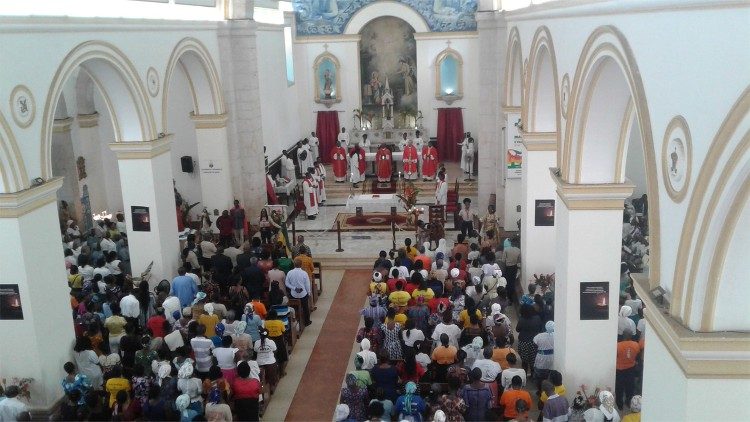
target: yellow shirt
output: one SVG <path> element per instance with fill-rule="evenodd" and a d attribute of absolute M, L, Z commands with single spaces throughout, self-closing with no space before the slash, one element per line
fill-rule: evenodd
<path fill-rule="evenodd" d="M 112 407 L 116 401 L 116 396 L 119 391 L 123 391 L 130 392 L 131 388 L 130 382 L 124 378 L 112 378 L 107 381 L 105 385 L 105 389 L 109 394 L 109 407 Z"/>
<path fill-rule="evenodd" d="M 470 321 L 469 317 L 468 310 L 465 309 L 460 312 L 459 316 L 459 320 L 464 328 L 470 325 Z M 476 309 L 476 314 L 479 320 L 481 321 L 482 317 L 482 312 L 478 309 Z"/>
<path fill-rule="evenodd" d="M 395 306 L 402 307 L 406 307 L 411 297 L 408 292 L 401 290 L 403 291 L 395 291 L 390 294 L 388 298 L 390 303 L 394 304 Z"/>
<path fill-rule="evenodd" d="M 407 256 L 409 259 L 413 261 L 416 256 L 418 255 L 418 251 L 415 247 L 411 246 L 404 248 Z"/>
<path fill-rule="evenodd" d="M 104 325 L 109 331 L 110 336 L 119 336 L 124 334 L 124 328 L 128 322 L 121 316 L 117 315 L 113 315 L 105 320 Z"/>
<path fill-rule="evenodd" d="M 633 413 L 626 415 L 622 418 L 622 422 L 640 422 L 641 418 L 641 413 L 639 412 L 637 413 Z"/>
<path fill-rule="evenodd" d="M 394 318 L 393 321 L 400 324 L 403 328 L 408 318 L 407 317 L 404 313 L 397 313 Z M 385 323 L 387 324 L 391 321 L 389 318 L 385 318 Z"/>
<path fill-rule="evenodd" d="M 416 299 L 421 296 L 424 300 L 426 302 L 434 297 L 434 293 L 432 289 L 430 288 L 425 289 L 427 290 L 423 290 L 415 289 L 412 293 L 412 298 Z"/>
<path fill-rule="evenodd" d="M 371 282 L 369 288 L 371 293 L 374 294 L 386 294 L 387 292 L 387 284 L 383 282 L 375 283 L 376 282 Z"/>
<path fill-rule="evenodd" d="M 562 396 L 564 396 L 566 392 L 566 389 L 564 385 L 559 385 L 561 386 L 555 386 L 555 394 Z M 543 391 L 540 400 L 543 404 L 547 401 L 548 397 L 546 393 L 544 392 Z"/>
<path fill-rule="evenodd" d="M 70 274 L 72 275 L 68 275 L 68 283 L 70 288 L 75 289 L 81 289 L 83 284 L 83 279 L 81 274 Z"/>
<path fill-rule="evenodd" d="M 277 337 L 283 335 L 285 331 L 285 326 L 282 320 L 265 320 L 265 327 L 268 332 L 268 337 Z"/>
<path fill-rule="evenodd" d="M 197 322 L 205 327 L 205 337 L 210 338 L 216 336 L 215 327 L 217 323 L 218 325 L 219 320 L 218 316 L 214 314 L 211 315 L 205 314 L 199 316 Z"/>

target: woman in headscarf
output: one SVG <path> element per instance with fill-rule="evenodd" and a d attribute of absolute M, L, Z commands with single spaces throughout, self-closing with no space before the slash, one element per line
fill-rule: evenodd
<path fill-rule="evenodd" d="M 371 345 L 368 338 L 361 338 L 360 345 L 361 351 L 356 354 L 361 357 L 363 362 L 362 367 L 363 370 L 370 370 L 377 365 L 377 357 L 376 353 L 370 350 Z"/>
<path fill-rule="evenodd" d="M 364 318 L 364 327 L 359 329 L 356 337 L 356 341 L 360 342 L 360 343 L 366 339 L 373 353 L 377 355 L 380 349 L 380 342 L 382 337 L 382 333 L 379 327 L 375 326 L 373 318 L 366 316 Z M 364 346 L 362 343 L 361 346 L 364 351 Z"/>
<path fill-rule="evenodd" d="M 232 333 L 232 346 L 238 349 L 243 353 L 247 352 L 253 348 L 253 341 L 251 336 L 245 332 L 246 327 L 248 323 L 241 321 L 236 323 L 234 333 Z"/>
<path fill-rule="evenodd" d="M 102 388 L 103 380 L 103 375 L 101 367 L 99 366 L 100 360 L 92 349 L 91 342 L 88 337 L 78 337 L 74 349 L 75 365 L 82 375 L 86 377 L 90 383 L 91 387 L 96 390 L 100 390 Z"/>
<path fill-rule="evenodd" d="M 630 409 L 631 413 L 627 415 L 622 418 L 622 422 L 640 422 L 641 418 L 641 403 L 642 399 L 640 395 L 634 395 L 631 400 L 630 405 Z"/>
<path fill-rule="evenodd" d="M 277 349 L 275 353 L 276 360 L 282 375 L 286 375 L 284 370 L 285 365 L 288 360 L 288 355 L 285 343 L 284 334 L 286 330 L 285 324 L 278 315 L 276 309 L 271 309 L 268 313 L 265 322 L 265 328 L 269 334 L 268 333 L 268 338 L 274 341 L 277 346 Z"/>
<path fill-rule="evenodd" d="M 633 313 L 632 308 L 624 304 L 620 309 L 618 319 L 618 336 L 622 336 L 624 332 L 629 332 L 632 336 L 636 336 L 636 324 L 630 317 Z"/>
<path fill-rule="evenodd" d="M 341 391 L 340 398 L 340 402 L 347 405 L 349 408 L 349 418 L 358 421 L 362 421 L 367 419 L 367 406 L 369 402 L 369 397 L 367 389 L 363 387 L 361 387 L 355 375 L 350 373 L 346 375 L 345 381 L 346 385 Z"/>
<path fill-rule="evenodd" d="M 481 337 L 477 336 L 478 337 L 474 337 L 471 343 L 461 348 L 466 353 L 465 366 L 470 368 L 474 365 L 475 360 L 483 358 L 483 352 L 484 342 Z"/>
<path fill-rule="evenodd" d="M 203 399 L 201 395 L 202 391 L 202 383 L 200 379 L 193 376 L 194 372 L 193 365 L 190 363 L 184 363 L 180 368 L 178 372 L 178 378 L 177 387 L 180 392 L 188 397 L 188 407 L 196 412 L 196 415 L 202 414 L 203 410 L 202 405 Z M 181 396 L 176 399 L 179 401 Z"/>
<path fill-rule="evenodd" d="M 599 399 L 600 403 L 599 409 L 604 415 L 605 421 L 610 422 L 620 422 L 621 418 L 615 406 L 615 398 L 611 392 L 606 390 L 599 391 Z"/>
<path fill-rule="evenodd" d="M 437 248 L 435 250 L 436 257 L 438 253 L 443 253 L 444 256 L 448 256 L 448 255 L 450 251 L 447 246 L 446 243 L 446 239 L 444 238 L 440 238 L 442 239 L 439 239 Z"/>
<path fill-rule="evenodd" d="M 572 401 L 569 409 L 568 416 L 568 422 L 585 422 L 584 413 L 586 409 L 586 398 L 579 392 L 577 392 Z"/>
<path fill-rule="evenodd" d="M 464 311 L 465 305 L 465 297 L 462 288 L 455 285 L 451 287 L 451 294 L 450 298 L 451 304 L 452 319 L 455 321 L 459 321 L 459 315 Z"/>
<path fill-rule="evenodd" d="M 237 372 L 238 376 L 234 381 L 232 385 L 232 392 L 237 420 L 248 421 L 259 421 L 259 398 L 262 392 L 262 387 L 259 378 L 251 376 L 251 368 L 248 362 L 242 361 L 237 366 Z M 259 376 L 259 368 L 258 370 L 256 376 Z"/>
<path fill-rule="evenodd" d="M 259 315 L 255 314 L 253 305 L 249 303 L 245 305 L 244 312 L 242 316 L 241 321 L 246 323 L 244 332 L 250 335 L 253 342 L 254 342 L 260 339 L 259 331 L 263 326 L 263 322 Z"/>
<path fill-rule="evenodd" d="M 537 355 L 537 346 L 533 341 L 534 337 L 542 331 L 542 322 L 538 315 L 535 314 L 532 307 L 528 305 L 522 305 L 520 309 L 518 322 L 515 330 L 519 333 L 518 338 L 518 351 L 521 356 L 523 369 L 529 374 L 534 366 L 534 362 Z"/>
<path fill-rule="evenodd" d="M 175 403 L 176 410 L 179 412 L 180 422 L 187 422 L 191 421 L 196 418 L 199 414 L 196 410 L 190 407 L 191 401 L 190 396 L 186 394 L 182 394 L 176 398 Z"/>
<path fill-rule="evenodd" d="M 423 246 L 424 250 L 423 254 L 432 260 L 435 256 L 435 252 L 431 251 L 430 248 L 430 242 L 426 241 L 428 242 L 423 242 Z"/>
<path fill-rule="evenodd" d="M 426 403 L 417 393 L 417 384 L 411 381 L 406 384 L 403 395 L 402 395 L 396 400 L 395 407 L 401 421 L 405 420 L 419 422 L 423 421 L 423 415 L 427 407 Z"/>
<path fill-rule="evenodd" d="M 205 313 L 199 316 L 197 320 L 199 324 L 205 327 L 205 337 L 209 339 L 216 336 L 216 332 L 215 328 L 219 321 L 219 317 L 214 314 L 214 307 L 213 303 L 208 303 L 204 305 L 204 309 Z"/>
<path fill-rule="evenodd" d="M 534 363 L 534 371 L 533 373 L 538 385 L 538 391 L 541 391 L 541 383 L 549 378 L 550 372 L 553 366 L 554 360 L 554 329 L 555 325 L 554 321 L 548 321 L 545 325 L 545 332 L 538 334 L 533 338 L 533 342 L 538 348 Z"/>
<path fill-rule="evenodd" d="M 400 383 L 410 382 L 414 382 L 418 383 L 421 377 L 424 375 L 425 371 L 423 367 L 417 363 L 414 350 L 412 348 L 408 348 L 404 355 L 404 360 L 397 364 L 397 368 L 399 375 Z"/>

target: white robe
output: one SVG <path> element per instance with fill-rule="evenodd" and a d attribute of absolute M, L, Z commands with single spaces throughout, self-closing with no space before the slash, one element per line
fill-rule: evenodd
<path fill-rule="evenodd" d="M 399 142 L 398 146 L 399 150 L 403 152 L 404 150 L 404 149 L 408 143 L 408 140 L 402 138 Z M 421 151 L 418 151 L 419 154 L 421 154 Z"/>
<path fill-rule="evenodd" d="M 337 138 L 338 140 L 344 148 L 348 151 L 349 145 L 350 147 L 349 140 L 349 133 L 339 133 Z"/>
<path fill-rule="evenodd" d="M 418 138 L 415 138 L 413 143 L 417 149 L 418 161 L 418 172 L 420 175 L 423 174 L 422 170 L 423 162 L 422 151 L 424 146 L 424 142 L 422 138 L 420 137 L 416 137 Z"/>
<path fill-rule="evenodd" d="M 319 157 L 319 138 L 315 137 L 310 137 L 309 140 L 310 151 L 311 151 L 313 158 L 313 162 L 317 160 Z"/>
<path fill-rule="evenodd" d="M 295 168 L 294 161 L 289 157 L 281 156 L 281 176 L 292 181 L 296 179 Z"/>
<path fill-rule="evenodd" d="M 312 216 L 317 215 L 319 211 L 318 208 L 318 201 L 317 185 L 313 178 L 308 178 L 303 181 L 303 199 L 305 207 L 305 212 L 307 216 Z"/>
<path fill-rule="evenodd" d="M 310 167 L 314 167 L 314 163 L 311 151 L 309 145 L 302 145 L 297 152 L 298 161 L 300 168 L 300 172 L 304 175 Z M 305 159 L 301 159 L 302 151 L 307 152 Z"/>
<path fill-rule="evenodd" d="M 464 146 L 466 153 L 462 155 L 462 167 L 465 172 L 472 174 L 474 166 L 474 155 L 476 151 L 474 142 L 469 142 L 467 141 Z"/>
<path fill-rule="evenodd" d="M 359 173 L 359 155 L 356 153 L 350 156 L 347 154 L 349 165 L 350 179 L 351 183 L 359 183 L 364 179 L 364 175 Z"/>
<path fill-rule="evenodd" d="M 316 166 L 314 176 L 315 180 L 318 185 L 318 201 L 321 202 L 326 201 L 325 180 L 327 174 L 325 169 L 323 164 Z"/>
<path fill-rule="evenodd" d="M 436 205 L 446 205 L 447 203 L 448 183 L 444 181 L 438 180 L 437 182 L 435 195 L 436 201 Z"/>

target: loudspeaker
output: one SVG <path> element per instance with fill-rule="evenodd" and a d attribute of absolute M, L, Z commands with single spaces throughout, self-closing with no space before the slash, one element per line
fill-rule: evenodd
<path fill-rule="evenodd" d="M 194 171 L 193 160 L 191 156 L 182 156 L 181 159 L 181 167 L 183 172 L 187 173 L 191 173 Z"/>

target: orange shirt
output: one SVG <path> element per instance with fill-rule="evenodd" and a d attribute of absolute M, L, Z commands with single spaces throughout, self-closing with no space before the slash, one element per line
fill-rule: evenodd
<path fill-rule="evenodd" d="M 511 347 L 507 347 L 502 349 L 496 348 L 493 349 L 493 353 L 491 359 L 499 364 L 503 370 L 508 369 L 510 366 L 507 360 L 507 355 L 510 353 L 515 354 L 518 362 L 522 361 L 521 360 L 517 352 L 515 352 Z"/>
<path fill-rule="evenodd" d="M 301 259 L 301 264 L 300 268 L 304 270 L 308 275 L 310 279 L 311 285 L 314 285 L 314 264 L 312 258 L 303 254 L 301 254 L 296 257 Z"/>
<path fill-rule="evenodd" d="M 423 269 L 427 270 L 429 272 L 431 268 L 432 262 L 432 261 L 428 256 L 424 255 L 419 255 L 414 258 L 414 262 L 419 261 L 423 262 Z"/>
<path fill-rule="evenodd" d="M 432 360 L 439 364 L 454 364 L 457 353 L 456 347 L 452 346 L 445 347 L 441 345 L 437 347 L 433 350 L 432 356 Z"/>
<path fill-rule="evenodd" d="M 636 363 L 636 359 L 640 351 L 640 347 L 638 343 L 629 339 L 628 341 L 621 341 L 617 343 L 617 349 L 616 370 L 622 370 L 634 367 Z"/>
<path fill-rule="evenodd" d="M 503 417 L 512 419 L 518 416 L 516 409 L 516 403 L 518 399 L 524 400 L 527 404 L 528 408 L 531 408 L 531 397 L 528 391 L 509 389 L 504 391 L 499 400 L 499 404 L 504 407 Z"/>

